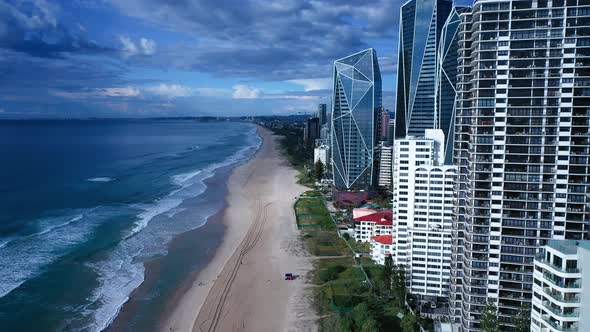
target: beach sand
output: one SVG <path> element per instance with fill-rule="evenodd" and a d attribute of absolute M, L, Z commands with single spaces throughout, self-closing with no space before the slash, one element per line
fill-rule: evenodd
<path fill-rule="evenodd" d="M 184 293 L 175 300 L 160 327 L 163 332 L 182 331 L 315 331 L 315 320 L 305 276 L 312 266 L 301 243 L 295 221 L 293 206 L 297 198 L 306 188 L 296 183 L 296 171 L 290 167 L 280 153 L 278 143 L 270 131 L 260 127 L 258 131 L 263 139 L 263 145 L 252 160 L 234 170 L 228 180 L 227 206 L 223 213 L 222 221 L 226 227 L 226 232 L 210 263 L 196 275 L 192 285 L 183 289 Z M 301 276 L 292 282 L 284 280 L 285 272 Z"/>

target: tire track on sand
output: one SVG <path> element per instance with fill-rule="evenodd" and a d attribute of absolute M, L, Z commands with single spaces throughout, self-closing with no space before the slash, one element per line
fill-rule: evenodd
<path fill-rule="evenodd" d="M 257 210 L 257 214 L 254 221 L 241 243 L 239 248 L 238 255 L 233 263 L 228 279 L 223 284 L 220 296 L 216 299 L 216 294 L 211 294 L 214 296 L 210 299 L 216 301 L 215 308 L 212 313 L 209 313 L 209 317 L 203 320 L 198 329 L 199 332 L 215 332 L 222 318 L 223 309 L 232 286 L 238 274 L 243 259 L 257 244 L 262 234 L 264 226 L 267 220 L 267 207 L 273 203 L 268 203 L 263 206 L 259 197 L 257 197 L 255 206 Z"/>

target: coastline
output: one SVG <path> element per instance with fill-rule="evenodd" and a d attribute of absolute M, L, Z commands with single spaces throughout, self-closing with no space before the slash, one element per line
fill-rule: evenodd
<path fill-rule="evenodd" d="M 300 316 L 312 316 L 311 306 L 308 312 L 297 303 L 293 303 L 294 298 L 301 300 L 305 284 L 303 276 L 312 268 L 301 245 L 295 222 L 293 207 L 295 197 L 302 193 L 306 188 L 296 183 L 296 171 L 289 166 L 279 151 L 275 136 L 266 129 L 258 127 L 258 134 L 264 140 L 258 151 L 249 161 L 233 169 L 227 181 L 226 205 L 221 215 L 221 222 L 225 228 L 223 236 L 211 259 L 202 270 L 198 271 L 186 285 L 179 285 L 177 294 L 169 303 L 158 328 L 159 331 L 220 331 L 240 329 L 253 331 L 270 330 L 293 330 L 294 322 Z M 295 281 L 284 281 L 284 274 L 289 272 L 302 276 Z M 290 310 L 297 305 L 297 310 Z"/>

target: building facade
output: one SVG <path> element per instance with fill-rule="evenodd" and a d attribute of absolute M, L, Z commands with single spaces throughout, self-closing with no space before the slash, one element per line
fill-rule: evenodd
<path fill-rule="evenodd" d="M 552 331 L 590 331 L 590 316 L 584 316 L 590 312 L 590 295 L 588 291 L 590 284 L 590 277 L 583 277 L 584 273 L 590 271 L 590 241 L 564 240 L 550 240 L 546 246 L 539 252 L 534 261 L 532 309 L 531 310 L 531 332 Z"/>
<path fill-rule="evenodd" d="M 378 149 L 379 156 L 378 161 L 379 165 L 378 186 L 386 188 L 392 188 L 393 183 L 392 176 L 392 165 L 393 151 L 393 147 L 388 145 L 386 142 L 380 142 Z"/>
<path fill-rule="evenodd" d="M 451 64 L 455 54 L 451 52 L 445 52 L 443 56 L 446 60 L 440 59 L 439 50 L 450 48 L 440 46 L 441 42 L 450 44 L 453 40 L 451 31 L 444 31 L 450 38 L 439 38 L 443 33 L 443 27 L 453 9 L 452 0 L 409 0 L 401 7 L 398 55 L 397 95 L 395 117 L 396 121 L 395 130 L 395 138 L 404 138 L 408 136 L 423 137 L 425 129 L 441 128 L 448 138 L 449 128 L 442 128 L 439 118 L 446 119 L 450 118 L 452 111 L 452 104 L 450 109 L 447 104 L 436 106 L 437 100 L 435 91 L 437 87 L 437 64 L 447 61 Z"/>
<path fill-rule="evenodd" d="M 382 98 L 381 77 L 375 50 L 369 49 L 338 60 L 334 64 L 332 111 L 331 119 L 333 175 L 335 187 L 340 190 L 367 190 L 376 185 L 377 176 L 374 163 L 377 138 L 377 132 L 378 112 L 381 108 Z"/>
<path fill-rule="evenodd" d="M 313 146 L 315 144 L 315 140 L 319 138 L 320 132 L 319 118 L 315 117 L 310 118 L 306 119 L 304 129 L 304 137 L 303 139 L 305 144 L 309 146 Z"/>
<path fill-rule="evenodd" d="M 479 331 L 482 310 L 488 300 L 497 304 L 500 324 L 509 330 L 520 307 L 530 302 L 533 295 L 533 261 L 538 248 L 551 239 L 585 239 L 588 233 L 589 211 L 588 206 L 590 139 L 590 7 L 586 1 L 564 0 L 503 1 L 483 0 L 475 3 L 472 9 L 460 13 L 454 161 L 458 168 L 453 214 L 450 310 L 453 321 L 464 331 Z"/>
<path fill-rule="evenodd" d="M 450 264 L 453 197 L 453 186 L 456 174 L 455 166 L 444 165 L 444 136 L 441 130 L 427 129 L 424 138 L 415 138 L 397 139 L 394 144 L 393 189 L 394 194 L 393 203 L 393 254 L 394 262 L 405 266 L 409 291 L 413 294 L 428 296 L 447 296 L 450 279 Z"/>
<path fill-rule="evenodd" d="M 391 211 L 380 211 L 357 217 L 354 218 L 355 230 L 354 239 L 359 242 L 370 242 L 371 238 L 375 236 L 388 235 L 392 235 L 392 215 Z"/>
<path fill-rule="evenodd" d="M 392 244 L 393 240 L 391 235 L 379 235 L 371 237 L 370 241 L 371 249 L 370 255 L 372 260 L 377 264 L 384 265 L 385 261 L 385 258 L 392 255 Z"/>
<path fill-rule="evenodd" d="M 330 161 L 329 159 L 330 155 L 330 148 L 328 143 L 327 145 L 327 140 L 318 139 L 314 148 L 314 164 L 320 161 L 324 166 L 328 166 Z"/>
<path fill-rule="evenodd" d="M 326 125 L 328 121 L 327 116 L 327 105 L 323 103 L 319 103 L 321 104 L 318 104 L 318 109 L 317 116 L 319 119 L 320 126 Z"/>

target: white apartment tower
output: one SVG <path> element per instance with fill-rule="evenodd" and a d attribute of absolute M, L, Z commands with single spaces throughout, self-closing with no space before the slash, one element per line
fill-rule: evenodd
<path fill-rule="evenodd" d="M 520 307 L 530 302 L 533 295 L 533 261 L 538 249 L 552 239 L 566 239 L 581 240 L 587 238 L 590 218 L 589 198 L 590 168 L 590 0 L 545 0 L 509 1 L 479 0 L 470 9 L 460 12 L 454 152 L 453 163 L 458 167 L 453 214 L 450 314 L 461 331 L 479 331 L 482 310 L 488 300 L 497 304 L 499 320 L 504 329 L 509 330 Z"/>
<path fill-rule="evenodd" d="M 388 188 L 392 188 L 392 159 L 393 147 L 388 145 L 386 142 L 380 142 L 378 149 L 380 158 L 379 159 L 379 164 L 378 185 L 382 187 Z"/>
<path fill-rule="evenodd" d="M 550 240 L 546 246 L 539 253 L 534 261 L 534 276 L 531 318 L 531 332 L 554 331 L 590 331 L 590 326 L 590 290 L 590 277 L 583 276 L 590 271 L 590 241 L 566 240 Z"/>
<path fill-rule="evenodd" d="M 414 294 L 428 296 L 448 296 L 450 269 L 453 185 L 456 174 L 456 167 L 444 165 L 444 135 L 442 130 L 426 129 L 424 138 L 415 138 L 397 139 L 394 144 L 393 186 L 394 190 L 393 209 L 393 257 L 395 263 L 404 265 L 408 274 L 409 290 Z"/>

